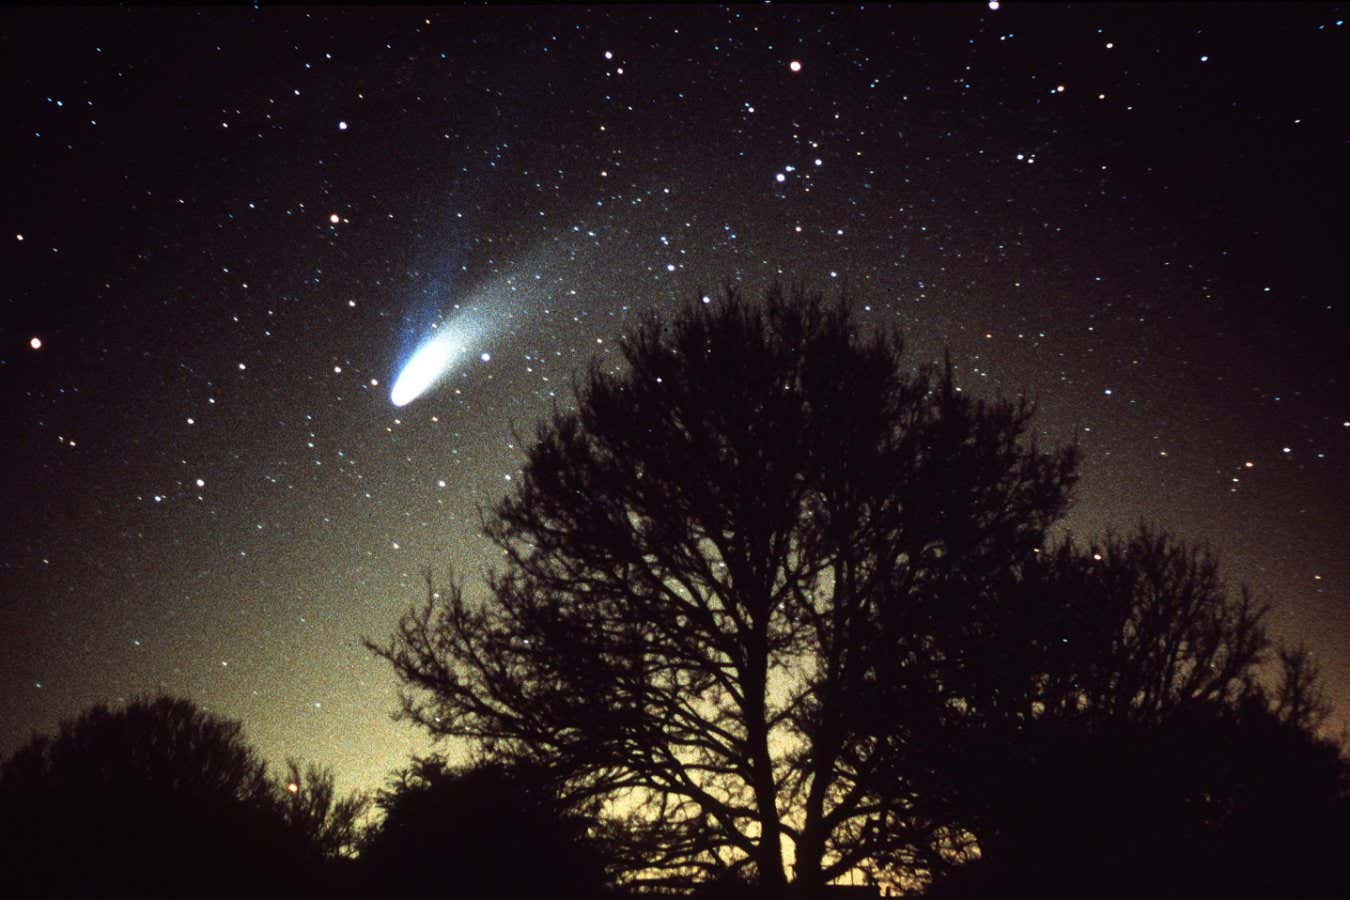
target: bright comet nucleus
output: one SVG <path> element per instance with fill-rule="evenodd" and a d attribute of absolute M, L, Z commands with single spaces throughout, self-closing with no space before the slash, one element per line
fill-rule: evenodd
<path fill-rule="evenodd" d="M 422 344 L 404 366 L 395 380 L 391 390 L 390 401 L 397 407 L 403 407 L 430 389 L 447 371 L 463 349 L 462 345 L 456 342 L 449 332 L 436 335 Z"/>

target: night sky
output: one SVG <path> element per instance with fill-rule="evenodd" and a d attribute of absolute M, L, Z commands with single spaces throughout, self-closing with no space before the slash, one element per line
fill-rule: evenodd
<path fill-rule="evenodd" d="M 0 395 L 4 403 L 0 569 L 0 754 L 92 704 L 166 690 L 238 720 L 270 761 L 292 754 L 333 765 L 343 787 L 373 787 L 428 741 L 390 719 L 397 683 L 360 637 L 384 638 L 423 591 L 421 571 L 478 573 L 497 561 L 478 532 L 478 510 L 510 490 L 534 426 L 591 360 L 618 366 L 617 338 L 648 310 L 669 312 L 734 280 L 755 295 L 776 278 L 854 295 L 862 321 L 903 327 L 914 366 L 951 352 L 959 384 L 981 395 L 1036 398 L 1042 442 L 1078 441 L 1086 457 L 1068 528 L 1086 537 L 1146 520 L 1216 548 L 1225 577 L 1273 603 L 1272 633 L 1318 653 L 1342 727 L 1350 724 L 1350 413 L 1346 336 L 1348 29 L 1340 5 L 1045 6 L 1011 2 L 927 7 L 542 8 L 405 10 L 5 11 L 0 19 L 5 115 Z M 401 408 L 390 402 L 393 379 L 422 340 L 447 333 L 457 354 L 440 384 Z"/>

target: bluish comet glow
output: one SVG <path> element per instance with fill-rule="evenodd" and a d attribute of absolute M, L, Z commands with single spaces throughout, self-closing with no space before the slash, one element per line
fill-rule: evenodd
<path fill-rule="evenodd" d="M 474 287 L 468 301 L 454 304 L 423 339 L 392 380 L 390 402 L 396 407 L 403 407 L 427 393 L 474 355 L 486 365 L 493 358 L 483 345 L 501 334 L 513 321 L 515 309 L 524 302 L 544 302 L 541 294 L 529 290 L 540 277 L 525 283 L 513 274 Z"/>
<path fill-rule="evenodd" d="M 395 380 L 391 390 L 390 401 L 397 407 L 403 407 L 430 389 L 448 370 L 465 348 L 451 333 L 445 332 L 436 335 L 422 344 L 404 366 Z"/>

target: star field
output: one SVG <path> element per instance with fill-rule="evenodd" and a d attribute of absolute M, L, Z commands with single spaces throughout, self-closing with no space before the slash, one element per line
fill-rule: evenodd
<path fill-rule="evenodd" d="M 0 555 L 0 754 L 91 704 L 165 689 L 240 720 L 269 760 L 292 754 L 334 765 L 342 785 L 372 787 L 426 741 L 390 719 L 397 683 L 359 639 L 385 636 L 422 590 L 423 569 L 474 574 L 493 564 L 477 514 L 511 487 L 533 428 L 590 362 L 618 366 L 617 340 L 642 314 L 717 295 L 728 278 L 755 294 L 776 277 L 855 295 L 864 320 L 903 328 L 914 365 L 950 354 L 963 390 L 1035 398 L 1043 442 L 1078 441 L 1086 457 L 1069 528 L 1084 538 L 1145 519 L 1217 548 L 1225 575 L 1272 602 L 1272 632 L 1316 651 L 1337 708 L 1335 727 L 1350 726 L 1350 424 L 1345 337 L 1347 31 L 1340 5 L 1097 7 L 1009 3 L 923 6 L 407 10 L 13 11 L 0 22 L 8 138 L 3 246 L 4 497 L 9 508 Z M 462 351 L 440 382 L 401 408 L 389 402 L 396 376 L 422 340 L 455 328 Z"/>

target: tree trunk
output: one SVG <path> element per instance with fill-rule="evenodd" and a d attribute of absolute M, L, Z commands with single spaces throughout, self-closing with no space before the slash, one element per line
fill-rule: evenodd
<path fill-rule="evenodd" d="M 798 844 L 793 887 L 793 900 L 819 900 L 822 894 L 821 865 L 823 854 L 823 841 L 818 820 L 807 823 L 802 835 L 802 841 Z"/>
<path fill-rule="evenodd" d="M 760 827 L 759 851 L 757 861 L 760 895 L 764 900 L 785 900 L 787 887 L 782 857 L 781 832 L 772 757 L 768 744 L 767 707 L 768 645 L 766 612 L 755 624 L 747 661 L 747 733 L 752 761 L 753 784 Z"/>

